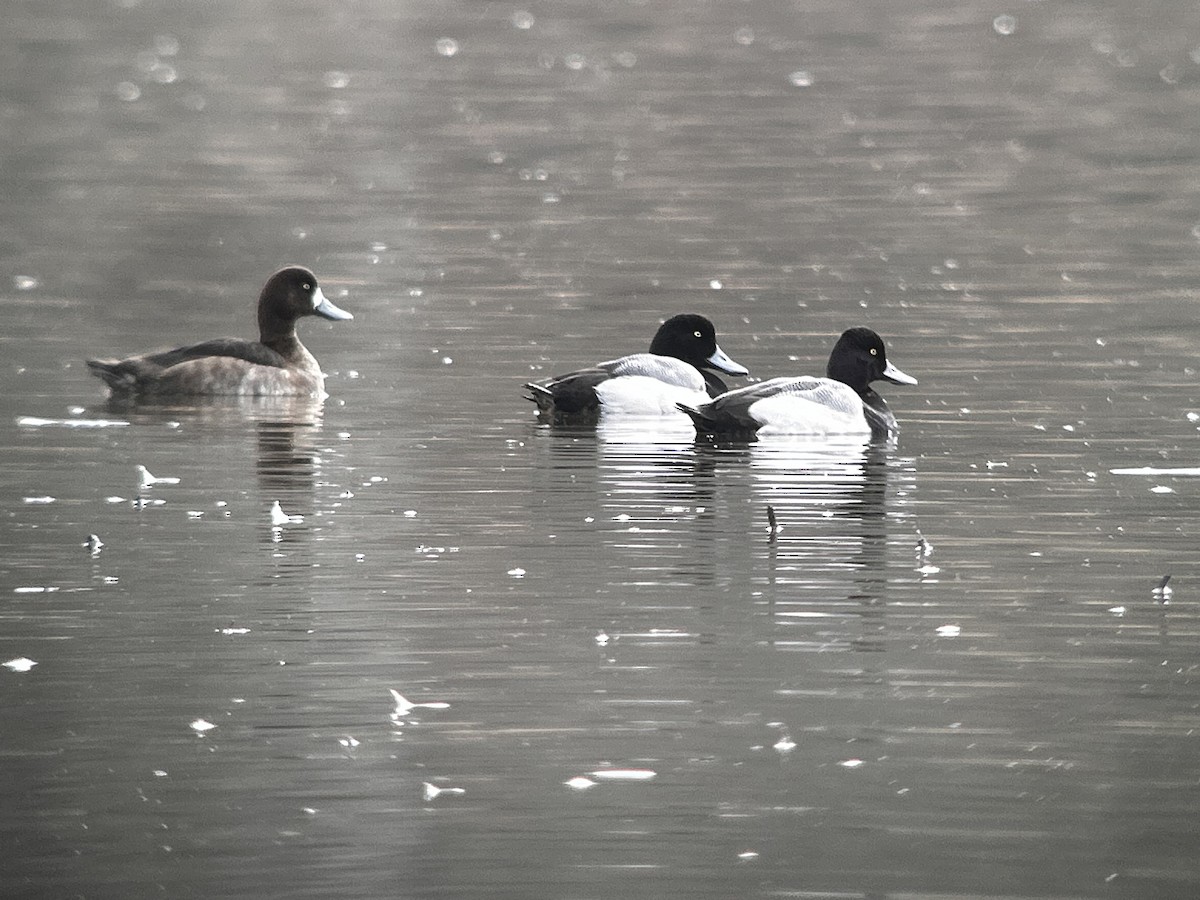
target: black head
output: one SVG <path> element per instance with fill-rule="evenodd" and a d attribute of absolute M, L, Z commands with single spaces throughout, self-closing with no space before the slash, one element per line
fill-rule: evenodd
<path fill-rule="evenodd" d="M 681 314 L 668 319 L 659 328 L 649 348 L 651 353 L 676 358 L 689 363 L 699 369 L 713 369 L 732 375 L 748 375 L 748 370 L 727 356 L 717 343 L 713 323 L 705 317 L 695 314 Z"/>
<path fill-rule="evenodd" d="M 353 318 L 352 314 L 339 308 L 327 299 L 322 292 L 315 276 L 308 268 L 291 266 L 279 270 L 270 277 L 260 293 L 258 311 L 260 331 L 264 337 L 291 333 L 296 320 L 304 316 L 315 315 L 332 320 L 344 320 Z"/>
<path fill-rule="evenodd" d="M 917 380 L 899 370 L 887 360 L 884 342 L 873 330 L 863 327 L 855 327 L 844 332 L 831 352 L 826 373 L 828 377 L 846 384 L 862 395 L 868 390 L 872 381 L 883 380 L 898 384 L 917 384 Z"/>

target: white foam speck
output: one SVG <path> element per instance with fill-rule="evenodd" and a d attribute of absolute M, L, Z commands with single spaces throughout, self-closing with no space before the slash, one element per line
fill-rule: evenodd
<path fill-rule="evenodd" d="M 959 625 L 951 624 L 947 624 L 938 627 L 936 630 L 936 634 L 941 637 L 958 637 L 961 633 L 961 628 Z"/>
<path fill-rule="evenodd" d="M 304 518 L 302 515 L 289 515 L 283 511 L 278 500 L 274 501 L 270 511 L 270 517 L 271 525 L 276 528 L 280 528 L 284 525 L 302 522 Z"/>
<path fill-rule="evenodd" d="M 591 777 L 599 781 L 647 781 L 655 778 L 657 773 L 653 770 L 637 768 L 614 768 L 598 770 L 590 773 Z"/>
<path fill-rule="evenodd" d="M 2 664 L 7 668 L 14 672 L 23 673 L 29 671 L 39 663 L 26 657 L 20 657 L 8 661 Z"/>
<path fill-rule="evenodd" d="M 1170 476 L 1183 476 L 1187 477 L 1200 476 L 1200 467 L 1157 467 L 1145 466 L 1143 467 L 1109 469 L 1110 473 L 1116 475 L 1147 475 Z"/>
<path fill-rule="evenodd" d="M 140 464 L 136 466 L 139 478 L 139 486 L 144 489 L 148 489 L 157 484 L 177 484 L 181 481 L 178 477 L 170 476 L 155 476 L 144 466 Z"/>
<path fill-rule="evenodd" d="M 426 802 L 431 802 L 442 794 L 459 795 L 465 794 L 465 789 L 456 787 L 452 787 L 440 788 L 428 782 L 423 782 L 423 797 Z"/>
<path fill-rule="evenodd" d="M 190 723 L 190 728 L 199 734 L 204 733 L 216 727 L 216 725 L 202 718 L 198 718 Z"/>
<path fill-rule="evenodd" d="M 129 426 L 129 422 L 121 420 L 93 419 L 55 419 L 30 416 L 21 416 L 16 419 L 17 425 L 23 427 L 56 427 L 79 428 L 104 428 Z"/>

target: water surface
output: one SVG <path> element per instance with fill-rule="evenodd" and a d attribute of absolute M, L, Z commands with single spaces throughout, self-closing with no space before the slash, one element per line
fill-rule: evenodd
<path fill-rule="evenodd" d="M 6 896 L 1183 898 L 1196 896 L 1197 736 L 1196 478 L 1112 469 L 1195 467 L 1199 403 L 1194 360 L 1200 16 L 1192 3 L 959 5 L 731 4 L 301 4 L 259 0 L 182 9 L 153 3 L 14 7 L 2 35 L 0 423 L 0 657 L 36 661 L 29 672 L 0 669 L 0 883 Z M 661 319 L 683 310 L 711 316 L 723 347 L 758 376 L 819 372 L 838 332 L 854 323 L 875 327 L 918 387 L 882 386 L 903 427 L 896 445 L 695 442 L 683 423 L 576 430 L 538 426 L 520 383 L 645 347 Z M 302 335 L 329 374 L 327 401 L 110 406 L 81 361 L 250 330 L 252 298 L 274 267 L 307 263 L 354 322 L 302 322 Z M 180 482 L 138 488 L 136 465 Z M 1175 593 L 1164 606 L 1151 590 L 1168 573 Z M 302 520 L 271 527 L 271 503 Z M 398 715 L 390 689 L 419 704 Z"/>

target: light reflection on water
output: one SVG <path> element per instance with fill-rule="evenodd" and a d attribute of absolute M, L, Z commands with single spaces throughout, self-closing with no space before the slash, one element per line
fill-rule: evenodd
<path fill-rule="evenodd" d="M 289 6 L 259 1 L 179 10 L 150 4 L 11 10 L 0 42 L 6 79 L 0 349 L 0 659 L 33 658 L 30 672 L 0 669 L 0 893 L 7 895 L 462 897 L 688 896 L 1195 897 L 1196 480 L 1182 475 L 1113 473 L 1112 469 L 1195 467 L 1194 262 L 1193 160 L 1196 4 L 1166 3 L 1146 11 L 1063 4 L 862 10 L 848 5 L 575 5 L 531 10 L 378 4 Z M 858 322 L 876 327 L 919 388 L 885 391 L 903 427 L 895 448 L 777 439 L 730 445 L 696 442 L 685 425 L 549 429 L 532 423 L 522 381 L 638 349 L 661 317 L 693 308 L 717 321 L 723 347 L 760 376 L 821 371 L 833 335 Z M 289 262 L 308 262 L 357 318 L 343 329 L 308 322 L 303 337 L 330 375 L 328 401 L 122 408 L 104 404 L 81 359 L 247 331 L 264 273 Z M 579 790 L 566 782 L 612 768 L 655 772 Z M 181 480 L 139 493 L 135 465 Z M 390 688 L 427 703 L 397 720 Z M 1150 591 L 1169 572 L 1177 593 L 1165 606 Z M 271 526 L 271 503 L 302 520 Z M 918 529 L 934 551 L 917 558 Z"/>

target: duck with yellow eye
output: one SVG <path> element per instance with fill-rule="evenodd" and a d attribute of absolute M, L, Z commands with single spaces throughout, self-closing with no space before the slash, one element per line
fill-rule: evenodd
<path fill-rule="evenodd" d="M 714 324 L 701 314 L 681 314 L 666 320 L 657 331 L 647 353 L 631 354 L 544 381 L 526 384 L 527 398 L 537 404 L 539 417 L 544 421 L 566 424 L 594 423 L 602 417 L 656 417 L 669 416 L 678 418 L 679 404 L 700 404 L 725 391 L 726 386 L 717 373 L 739 376 L 748 375 L 748 370 L 728 356 L 717 343 Z"/>
<path fill-rule="evenodd" d="M 897 384 L 916 385 L 917 380 L 901 371 L 888 360 L 883 340 L 870 328 L 856 327 L 844 332 L 832 350 L 824 378 L 806 376 L 777 378 L 725 393 L 699 405 L 680 404 L 680 409 L 691 417 L 699 433 L 730 436 L 801 435 L 857 435 L 888 439 L 898 431 L 896 420 L 885 400 L 870 386 L 872 382 L 882 380 Z"/>
<path fill-rule="evenodd" d="M 310 315 L 335 321 L 353 319 L 352 314 L 336 306 L 324 296 L 314 274 L 307 268 L 291 265 L 272 274 L 258 298 L 257 313 L 260 336 L 258 341 L 224 338 L 117 360 L 87 360 L 88 369 L 107 384 L 115 398 L 157 398 L 187 396 L 301 396 L 324 397 L 324 375 L 317 361 L 296 336 L 296 320 Z"/>

